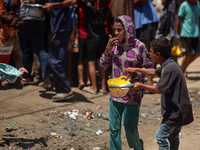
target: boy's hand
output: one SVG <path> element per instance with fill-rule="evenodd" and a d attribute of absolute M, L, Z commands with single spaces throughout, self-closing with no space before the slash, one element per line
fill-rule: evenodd
<path fill-rule="evenodd" d="M 107 45 L 106 48 L 105 52 L 104 52 L 106 56 L 109 56 L 113 47 L 116 46 L 120 45 L 118 43 L 119 37 L 112 37 L 109 33 L 109 40 Z"/>
<path fill-rule="evenodd" d="M 133 87 L 130 89 L 137 90 L 141 89 L 143 84 L 138 82 L 135 82 Z"/>
<path fill-rule="evenodd" d="M 28 72 L 24 67 L 20 67 L 22 68 L 19 68 L 19 70 L 22 76 L 24 73 L 28 73 Z"/>
<path fill-rule="evenodd" d="M 21 3 L 30 3 L 32 1 L 30 0 L 21 0 Z"/>
<path fill-rule="evenodd" d="M 134 72 L 136 72 L 136 68 L 132 68 L 130 67 L 123 70 L 124 75 L 125 74 L 127 74 L 127 79 L 131 80 L 131 79 L 135 77 L 136 73 Z"/>
<path fill-rule="evenodd" d="M 125 68 L 123 71 L 123 73 L 128 74 L 128 73 L 132 73 L 136 72 L 136 69 L 138 68 L 134 68 L 128 67 L 130 68 Z"/>
<path fill-rule="evenodd" d="M 51 11 L 53 8 L 53 3 L 46 3 L 43 8 L 46 10 L 44 11 Z"/>

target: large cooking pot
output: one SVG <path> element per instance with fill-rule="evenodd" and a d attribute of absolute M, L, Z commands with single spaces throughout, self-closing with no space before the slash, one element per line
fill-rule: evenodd
<path fill-rule="evenodd" d="M 22 12 L 25 14 L 21 14 L 19 15 L 25 16 L 39 18 L 43 18 L 44 16 L 44 11 L 43 7 L 45 6 L 39 4 L 27 3 L 28 4 L 24 3 L 22 7 L 24 11 Z"/>

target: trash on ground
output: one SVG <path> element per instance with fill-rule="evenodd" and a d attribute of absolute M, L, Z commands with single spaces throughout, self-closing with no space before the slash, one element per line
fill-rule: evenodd
<path fill-rule="evenodd" d="M 92 117 L 92 113 L 94 112 L 86 112 L 86 117 L 89 121 Z"/>
<path fill-rule="evenodd" d="M 11 126 L 16 125 L 17 122 L 8 122 L 4 125 L 10 126 L 13 125 Z"/>
<path fill-rule="evenodd" d="M 54 132 L 51 132 L 50 135 L 55 137 L 58 138 L 59 138 L 58 134 Z"/>
<path fill-rule="evenodd" d="M 102 133 L 103 132 L 99 129 L 96 133 L 97 135 L 101 135 Z"/>

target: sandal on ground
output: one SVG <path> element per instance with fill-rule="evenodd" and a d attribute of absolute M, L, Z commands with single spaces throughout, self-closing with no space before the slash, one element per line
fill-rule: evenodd
<path fill-rule="evenodd" d="M 59 101 L 61 101 L 69 99 L 75 96 L 74 95 L 74 94 L 65 95 L 64 93 L 57 93 L 56 95 L 52 97 L 54 102 Z"/>
<path fill-rule="evenodd" d="M 85 87 L 81 90 L 95 95 L 99 94 L 97 93 L 99 92 L 95 92 L 91 90 L 90 91 L 90 86 L 86 87 Z"/>
<path fill-rule="evenodd" d="M 29 78 L 22 78 L 22 81 L 25 82 L 33 82 L 33 80 Z"/>
<path fill-rule="evenodd" d="M 1 139 L 0 141 L 0 145 L 6 144 L 6 142 L 5 141 Z"/>
<path fill-rule="evenodd" d="M 107 90 L 104 91 L 101 89 L 98 91 L 103 94 L 107 94 Z"/>
<path fill-rule="evenodd" d="M 41 82 L 37 85 L 40 86 L 47 90 L 48 91 L 52 90 L 53 88 L 53 87 L 50 83 L 48 87 L 44 86 L 44 82 Z"/>

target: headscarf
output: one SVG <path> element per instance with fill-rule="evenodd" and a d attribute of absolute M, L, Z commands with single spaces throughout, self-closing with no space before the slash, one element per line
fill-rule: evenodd
<path fill-rule="evenodd" d="M 134 35 L 135 29 L 135 25 L 131 17 L 124 15 L 118 17 L 121 21 L 123 24 L 125 31 L 125 45 L 133 45 L 133 44 L 135 40 Z"/>

